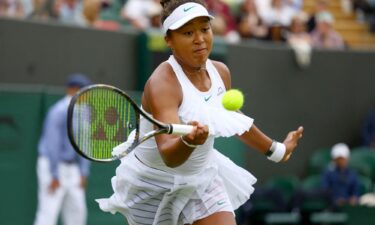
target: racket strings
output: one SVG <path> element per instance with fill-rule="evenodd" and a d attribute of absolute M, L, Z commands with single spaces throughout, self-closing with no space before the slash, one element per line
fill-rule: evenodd
<path fill-rule="evenodd" d="M 137 121 L 135 111 L 130 101 L 122 95 L 112 90 L 104 88 L 96 88 L 88 90 L 80 95 L 77 100 L 73 113 L 73 130 L 75 141 L 79 146 L 83 153 L 89 157 L 97 159 L 109 159 L 113 158 L 112 153 L 112 149 L 116 146 L 124 142 L 128 139 L 130 133 L 136 126 Z"/>

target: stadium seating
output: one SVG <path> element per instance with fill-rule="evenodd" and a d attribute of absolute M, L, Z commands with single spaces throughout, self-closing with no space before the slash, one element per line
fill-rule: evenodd
<path fill-rule="evenodd" d="M 327 208 L 328 206 L 328 202 L 324 199 L 320 198 L 316 198 L 315 196 L 313 197 L 309 197 L 304 200 L 302 205 L 301 206 L 301 211 L 310 211 L 308 212 L 317 211 L 321 211 Z M 303 191 L 310 192 L 318 191 L 320 189 L 321 185 L 321 175 L 310 175 L 302 180 L 301 184 L 301 188 Z"/>
<path fill-rule="evenodd" d="M 370 177 L 374 182 L 375 180 L 375 149 L 366 147 L 355 147 L 357 148 L 353 148 L 351 158 L 352 161 L 361 164 L 367 164 L 370 170 Z"/>
<path fill-rule="evenodd" d="M 301 183 L 301 187 L 303 190 L 307 190 L 307 191 L 316 189 L 320 187 L 321 181 L 321 175 L 319 174 L 312 174 L 314 175 L 310 175 L 303 179 Z"/>
<path fill-rule="evenodd" d="M 323 193 L 320 188 L 321 186 L 321 175 L 319 174 L 316 174 L 308 176 L 301 181 L 301 192 L 302 190 L 305 194 L 306 193 L 302 203 L 301 206 L 300 211 L 304 213 L 318 212 L 326 210 L 330 205 L 330 201 L 323 195 Z"/>
<path fill-rule="evenodd" d="M 373 191 L 373 184 L 370 178 L 365 176 L 359 176 L 360 190 L 360 195 L 362 195 L 369 192 Z"/>
<path fill-rule="evenodd" d="M 331 148 L 320 148 L 315 150 L 308 162 L 308 172 L 306 172 L 310 175 L 315 174 L 319 174 L 328 166 L 331 161 L 331 157 L 330 152 L 331 152 Z"/>
<path fill-rule="evenodd" d="M 280 190 L 282 192 L 285 202 L 289 202 L 290 199 L 294 192 L 300 184 L 300 183 L 299 179 L 295 176 L 289 175 L 290 176 L 287 175 L 283 176 L 276 176 L 271 178 L 266 182 L 265 186 L 269 188 L 272 188 Z"/>
<path fill-rule="evenodd" d="M 371 166 L 368 164 L 363 160 L 358 157 L 351 157 L 349 161 L 349 167 L 353 169 L 360 175 L 371 178 L 372 177 L 372 173 Z"/>

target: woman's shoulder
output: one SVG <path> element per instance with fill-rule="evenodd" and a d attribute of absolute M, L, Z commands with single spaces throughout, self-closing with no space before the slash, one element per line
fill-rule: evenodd
<path fill-rule="evenodd" d="M 217 69 L 224 69 L 229 70 L 226 64 L 220 61 L 210 59 L 212 60 L 210 60 L 212 63 L 216 68 Z"/>
<path fill-rule="evenodd" d="M 170 82 L 177 81 L 176 76 L 171 66 L 167 61 L 163 62 L 154 70 L 149 79 L 148 82 L 161 82 L 165 81 Z"/>
<path fill-rule="evenodd" d="M 154 91 L 158 92 L 170 90 L 174 90 L 174 89 L 179 87 L 178 82 L 178 80 L 171 66 L 168 62 L 163 62 L 155 69 L 151 75 L 146 83 L 145 87 L 145 91 L 148 90 L 154 92 Z"/>
<path fill-rule="evenodd" d="M 151 113 L 152 110 L 150 110 L 151 105 L 163 105 L 167 100 L 169 105 L 174 102 L 179 105 L 182 99 L 182 94 L 181 87 L 171 67 L 168 62 L 163 62 L 155 69 L 146 83 L 144 89 L 142 101 L 142 105 L 147 112 Z"/>
<path fill-rule="evenodd" d="M 213 60 L 211 60 L 212 63 L 216 69 L 220 74 L 224 73 L 225 74 L 230 75 L 230 71 L 228 67 L 225 63 L 219 61 Z"/>

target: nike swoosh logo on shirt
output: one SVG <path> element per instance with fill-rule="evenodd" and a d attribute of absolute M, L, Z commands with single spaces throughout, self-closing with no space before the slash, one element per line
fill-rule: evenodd
<path fill-rule="evenodd" d="M 221 200 L 222 201 L 218 201 L 217 204 L 217 205 L 221 205 L 225 203 L 225 201 Z"/>
<path fill-rule="evenodd" d="M 204 97 L 204 100 L 207 102 L 212 96 L 211 94 L 210 96 L 206 97 Z"/>
<path fill-rule="evenodd" d="M 184 8 L 184 10 L 183 8 L 184 12 L 186 12 L 195 7 L 196 6 L 192 6 L 188 8 Z"/>

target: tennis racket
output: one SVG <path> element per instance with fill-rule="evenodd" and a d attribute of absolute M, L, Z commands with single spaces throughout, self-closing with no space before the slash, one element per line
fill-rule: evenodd
<path fill-rule="evenodd" d="M 101 162 L 110 162 L 125 156 L 141 143 L 158 134 L 169 134 L 184 135 L 189 133 L 193 130 L 193 126 L 178 124 L 166 124 L 154 119 L 147 113 L 137 106 L 137 104 L 131 99 L 127 93 L 113 86 L 102 84 L 94 84 L 86 87 L 82 89 L 75 95 L 71 99 L 68 110 L 68 135 L 71 143 L 76 151 L 81 155 L 89 160 Z M 140 117 L 142 116 L 154 125 L 155 129 L 141 136 L 139 131 L 140 125 Z M 118 155 L 112 155 L 113 148 L 120 146 L 125 149 Z"/>

